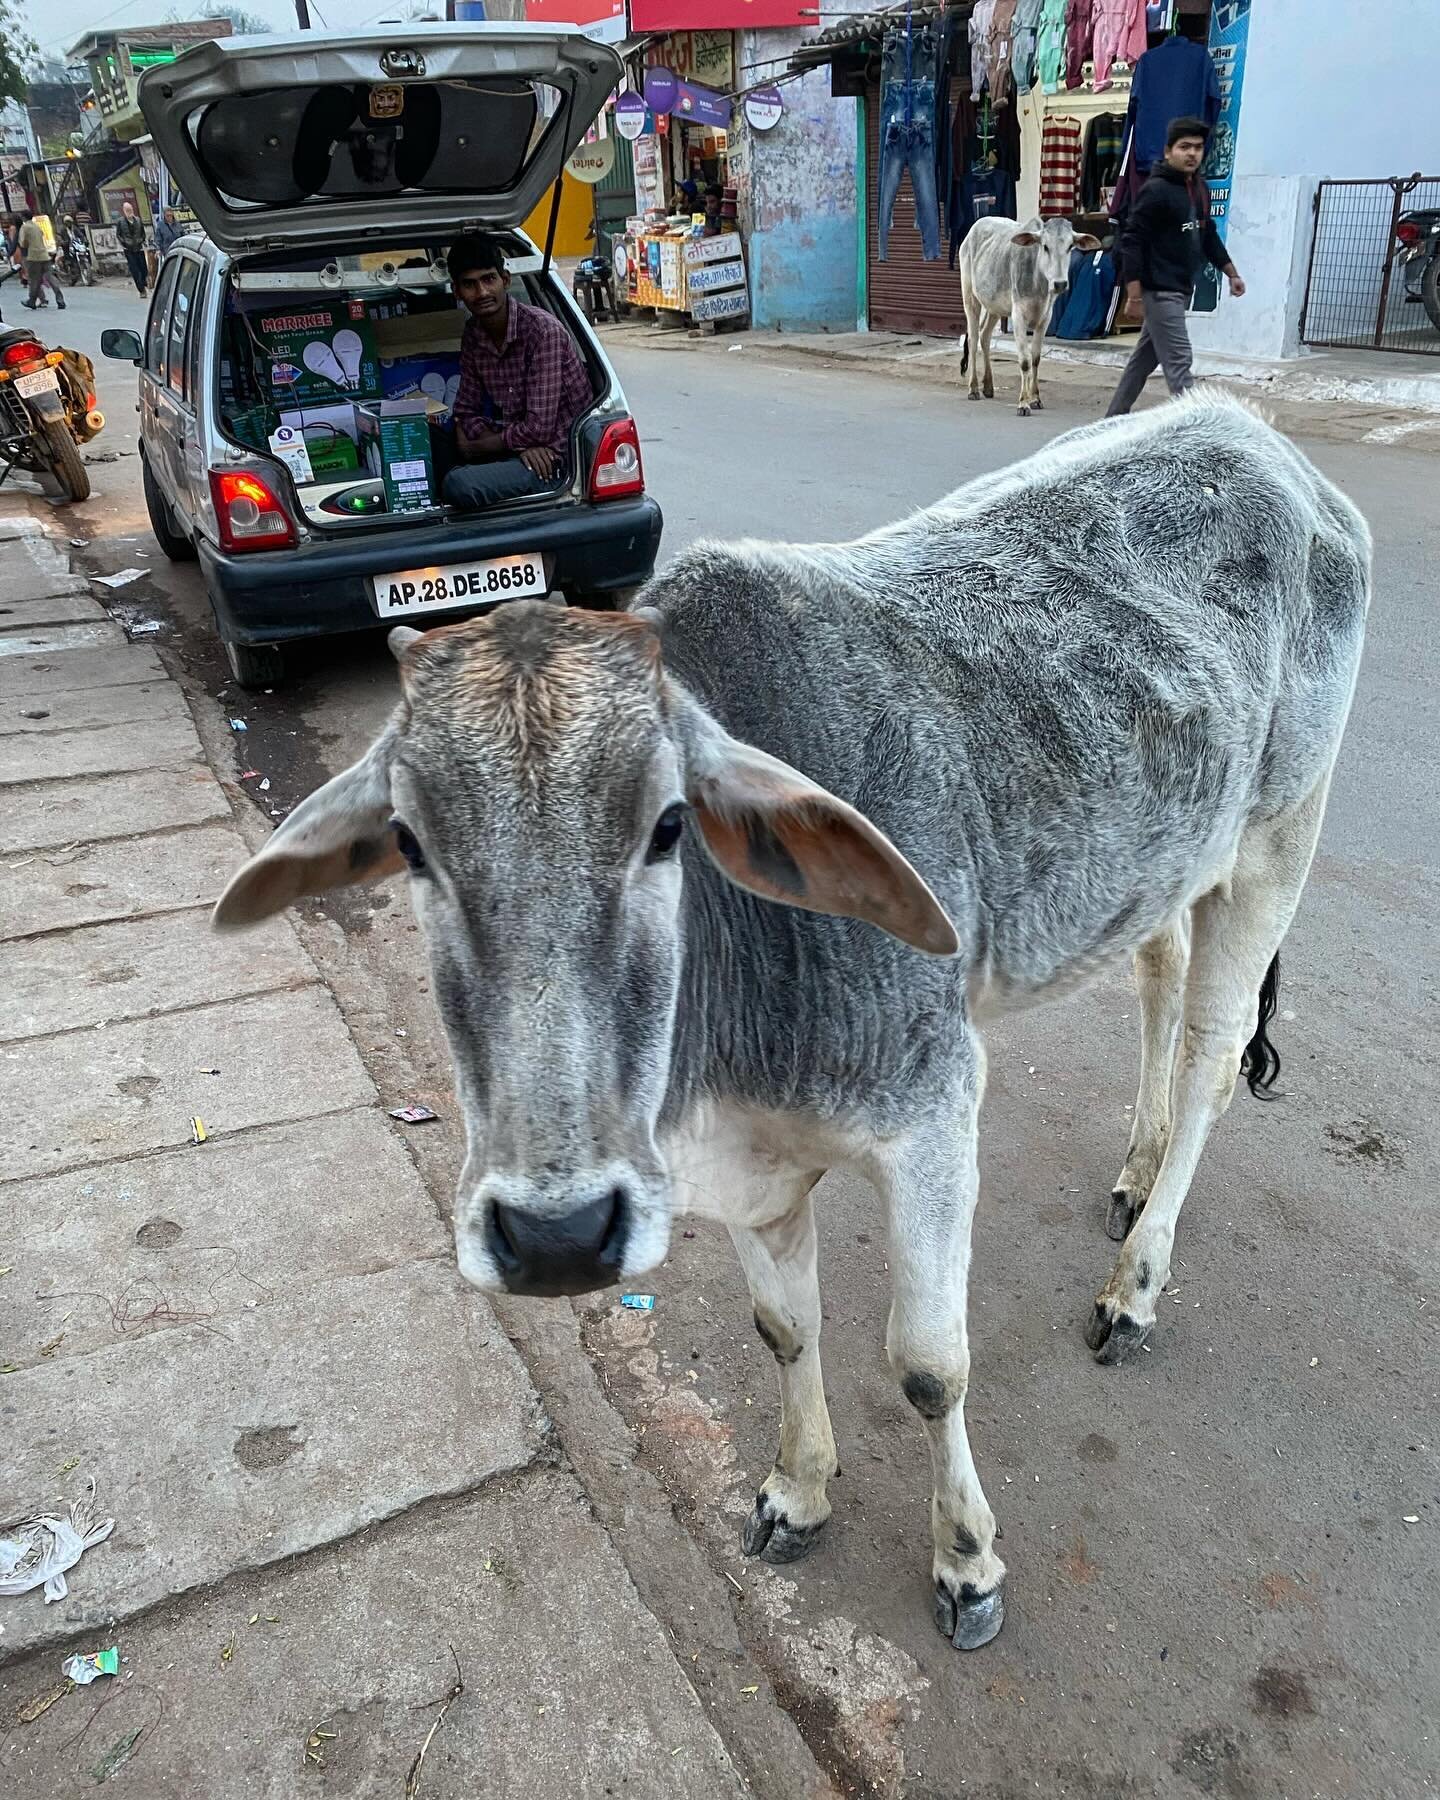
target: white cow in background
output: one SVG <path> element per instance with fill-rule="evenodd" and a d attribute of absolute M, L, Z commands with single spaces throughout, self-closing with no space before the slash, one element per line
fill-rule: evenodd
<path fill-rule="evenodd" d="M 1010 219 L 992 216 L 977 221 L 961 245 L 958 261 L 966 319 L 965 351 L 961 369 L 970 371 L 969 398 L 981 398 L 980 361 L 983 352 L 983 391 L 986 398 L 995 397 L 989 342 L 998 319 L 1010 318 L 1022 374 L 1018 413 L 1021 418 L 1042 407 L 1038 386 L 1038 370 L 1042 346 L 1056 301 L 1068 288 L 1071 250 L 1099 250 L 1099 240 L 1087 233 L 1076 233 L 1067 219 L 1032 220 L 1021 229 Z"/>

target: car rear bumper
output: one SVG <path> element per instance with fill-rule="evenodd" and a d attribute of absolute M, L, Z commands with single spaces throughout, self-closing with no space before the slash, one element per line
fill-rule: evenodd
<path fill-rule="evenodd" d="M 647 494 L 635 498 L 536 513 L 532 523 L 517 512 L 462 517 L 438 527 L 432 522 L 414 528 L 359 533 L 348 539 L 314 539 L 292 550 L 230 555 L 202 537 L 196 546 L 222 637 L 239 644 L 282 643 L 380 626 L 371 598 L 370 577 L 403 570 L 448 565 L 519 553 L 545 557 L 550 589 L 589 594 L 612 593 L 641 585 L 653 571 L 663 524 L 660 508 Z M 427 625 L 452 621 L 482 609 L 473 605 L 410 616 L 402 622 Z"/>

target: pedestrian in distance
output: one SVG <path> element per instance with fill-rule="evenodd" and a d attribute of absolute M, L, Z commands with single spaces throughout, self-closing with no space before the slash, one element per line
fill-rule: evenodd
<path fill-rule="evenodd" d="M 117 240 L 125 259 L 128 270 L 141 297 L 147 294 L 148 267 L 145 252 L 145 227 L 132 202 L 126 199 L 122 206 L 122 216 L 116 227 Z"/>
<path fill-rule="evenodd" d="M 58 310 L 64 310 L 66 306 L 63 291 L 55 280 L 51 266 L 51 249 L 44 232 L 33 212 L 27 212 L 18 237 L 18 251 L 28 282 L 28 296 L 21 304 L 29 311 L 48 304 L 44 297 L 44 289 L 48 287 L 54 293 Z"/>
<path fill-rule="evenodd" d="M 167 252 L 183 233 L 178 223 L 174 207 L 165 207 L 160 224 L 155 227 L 154 238 L 156 252 L 163 259 Z"/>
<path fill-rule="evenodd" d="M 1230 293 L 1238 299 L 1247 290 L 1211 218 L 1209 186 L 1200 173 L 1210 130 L 1199 118 L 1183 117 L 1172 120 L 1167 131 L 1165 152 L 1130 209 L 1119 236 L 1120 277 L 1126 291 L 1125 318 L 1144 324 L 1107 411 L 1107 417 L 1129 413 L 1150 375 L 1159 365 L 1172 396 L 1193 386 L 1192 350 L 1185 321 L 1198 275 L 1207 261 L 1228 278 Z"/>

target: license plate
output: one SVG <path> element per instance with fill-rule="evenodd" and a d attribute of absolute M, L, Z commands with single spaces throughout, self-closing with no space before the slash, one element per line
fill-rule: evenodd
<path fill-rule="evenodd" d="M 13 385 L 16 393 L 23 399 L 28 399 L 47 391 L 59 390 L 59 380 L 55 371 L 49 368 L 15 378 Z"/>
<path fill-rule="evenodd" d="M 548 591 L 542 557 L 524 553 L 472 563 L 410 570 L 371 576 L 372 595 L 378 616 L 383 618 L 526 597 L 542 596 Z"/>

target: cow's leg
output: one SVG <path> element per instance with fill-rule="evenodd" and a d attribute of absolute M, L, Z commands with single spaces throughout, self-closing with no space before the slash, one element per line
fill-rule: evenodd
<path fill-rule="evenodd" d="M 968 398 L 979 401 L 981 396 L 980 387 L 980 336 L 984 313 L 976 295 L 967 283 L 963 294 L 966 316 L 966 353 L 969 363 L 969 379 Z"/>
<path fill-rule="evenodd" d="M 1257 997 L 1292 918 L 1307 875 L 1323 815 L 1328 777 L 1294 813 L 1253 825 L 1243 834 L 1230 880 L 1196 902 L 1192 912 L 1192 943 L 1184 997 L 1183 1032 L 1176 1062 L 1171 1127 L 1155 1184 L 1093 1309 L 1086 1340 L 1100 1362 L 1116 1363 L 1144 1342 L 1154 1324 L 1158 1297 L 1169 1277 L 1175 1225 L 1209 1131 L 1229 1105 L 1249 1035 L 1256 1030 Z"/>
<path fill-rule="evenodd" d="M 1189 912 L 1142 945 L 1135 960 L 1141 1027 L 1140 1083 L 1126 1162 L 1112 1192 L 1106 1228 L 1110 1238 L 1122 1243 L 1152 1191 L 1164 1153 L 1170 1126 L 1175 1047 L 1182 1017 L 1189 950 Z"/>
<path fill-rule="evenodd" d="M 986 311 L 981 328 L 981 350 L 984 364 L 982 388 L 985 398 L 994 398 L 994 386 L 991 356 L 991 340 L 1000 315 Z"/>
<path fill-rule="evenodd" d="M 831 1512 L 825 1489 L 836 1468 L 835 1444 L 824 1396 L 819 1351 L 821 1308 L 817 1276 L 817 1247 L 810 1191 L 821 1176 L 814 1173 L 788 1178 L 776 1195 L 780 1215 L 760 1226 L 732 1226 L 729 1230 L 753 1297 L 755 1326 L 775 1357 L 780 1382 L 780 1448 L 743 1531 L 744 1552 L 774 1564 L 796 1561 L 809 1551 Z"/>
<path fill-rule="evenodd" d="M 956 1097 L 956 1104 L 902 1139 L 887 1141 L 868 1170 L 889 1200 L 892 1224 L 893 1295 L 886 1350 L 905 1397 L 922 1417 L 931 1445 L 934 1479 L 932 1510 L 934 1610 L 937 1626 L 960 1649 L 976 1649 L 994 1637 L 1003 1623 L 1002 1584 L 1006 1569 L 995 1552 L 996 1524 L 976 1472 L 966 1431 L 964 1408 L 968 1384 L 967 1291 L 972 1221 L 977 1193 L 977 1123 L 984 1059 L 976 1042 L 973 1080 Z"/>
<path fill-rule="evenodd" d="M 1036 336 L 1023 312 L 1017 312 L 1012 319 L 1015 336 L 1020 374 L 1020 389 L 1017 411 L 1019 417 L 1028 417 L 1032 407 L 1033 363 L 1038 352 Z"/>
<path fill-rule="evenodd" d="M 1050 319 L 1050 312 L 1048 308 L 1046 313 L 1032 333 L 1032 344 L 1030 402 L 1032 411 L 1044 410 L 1040 393 L 1038 376 L 1044 342 Z"/>

